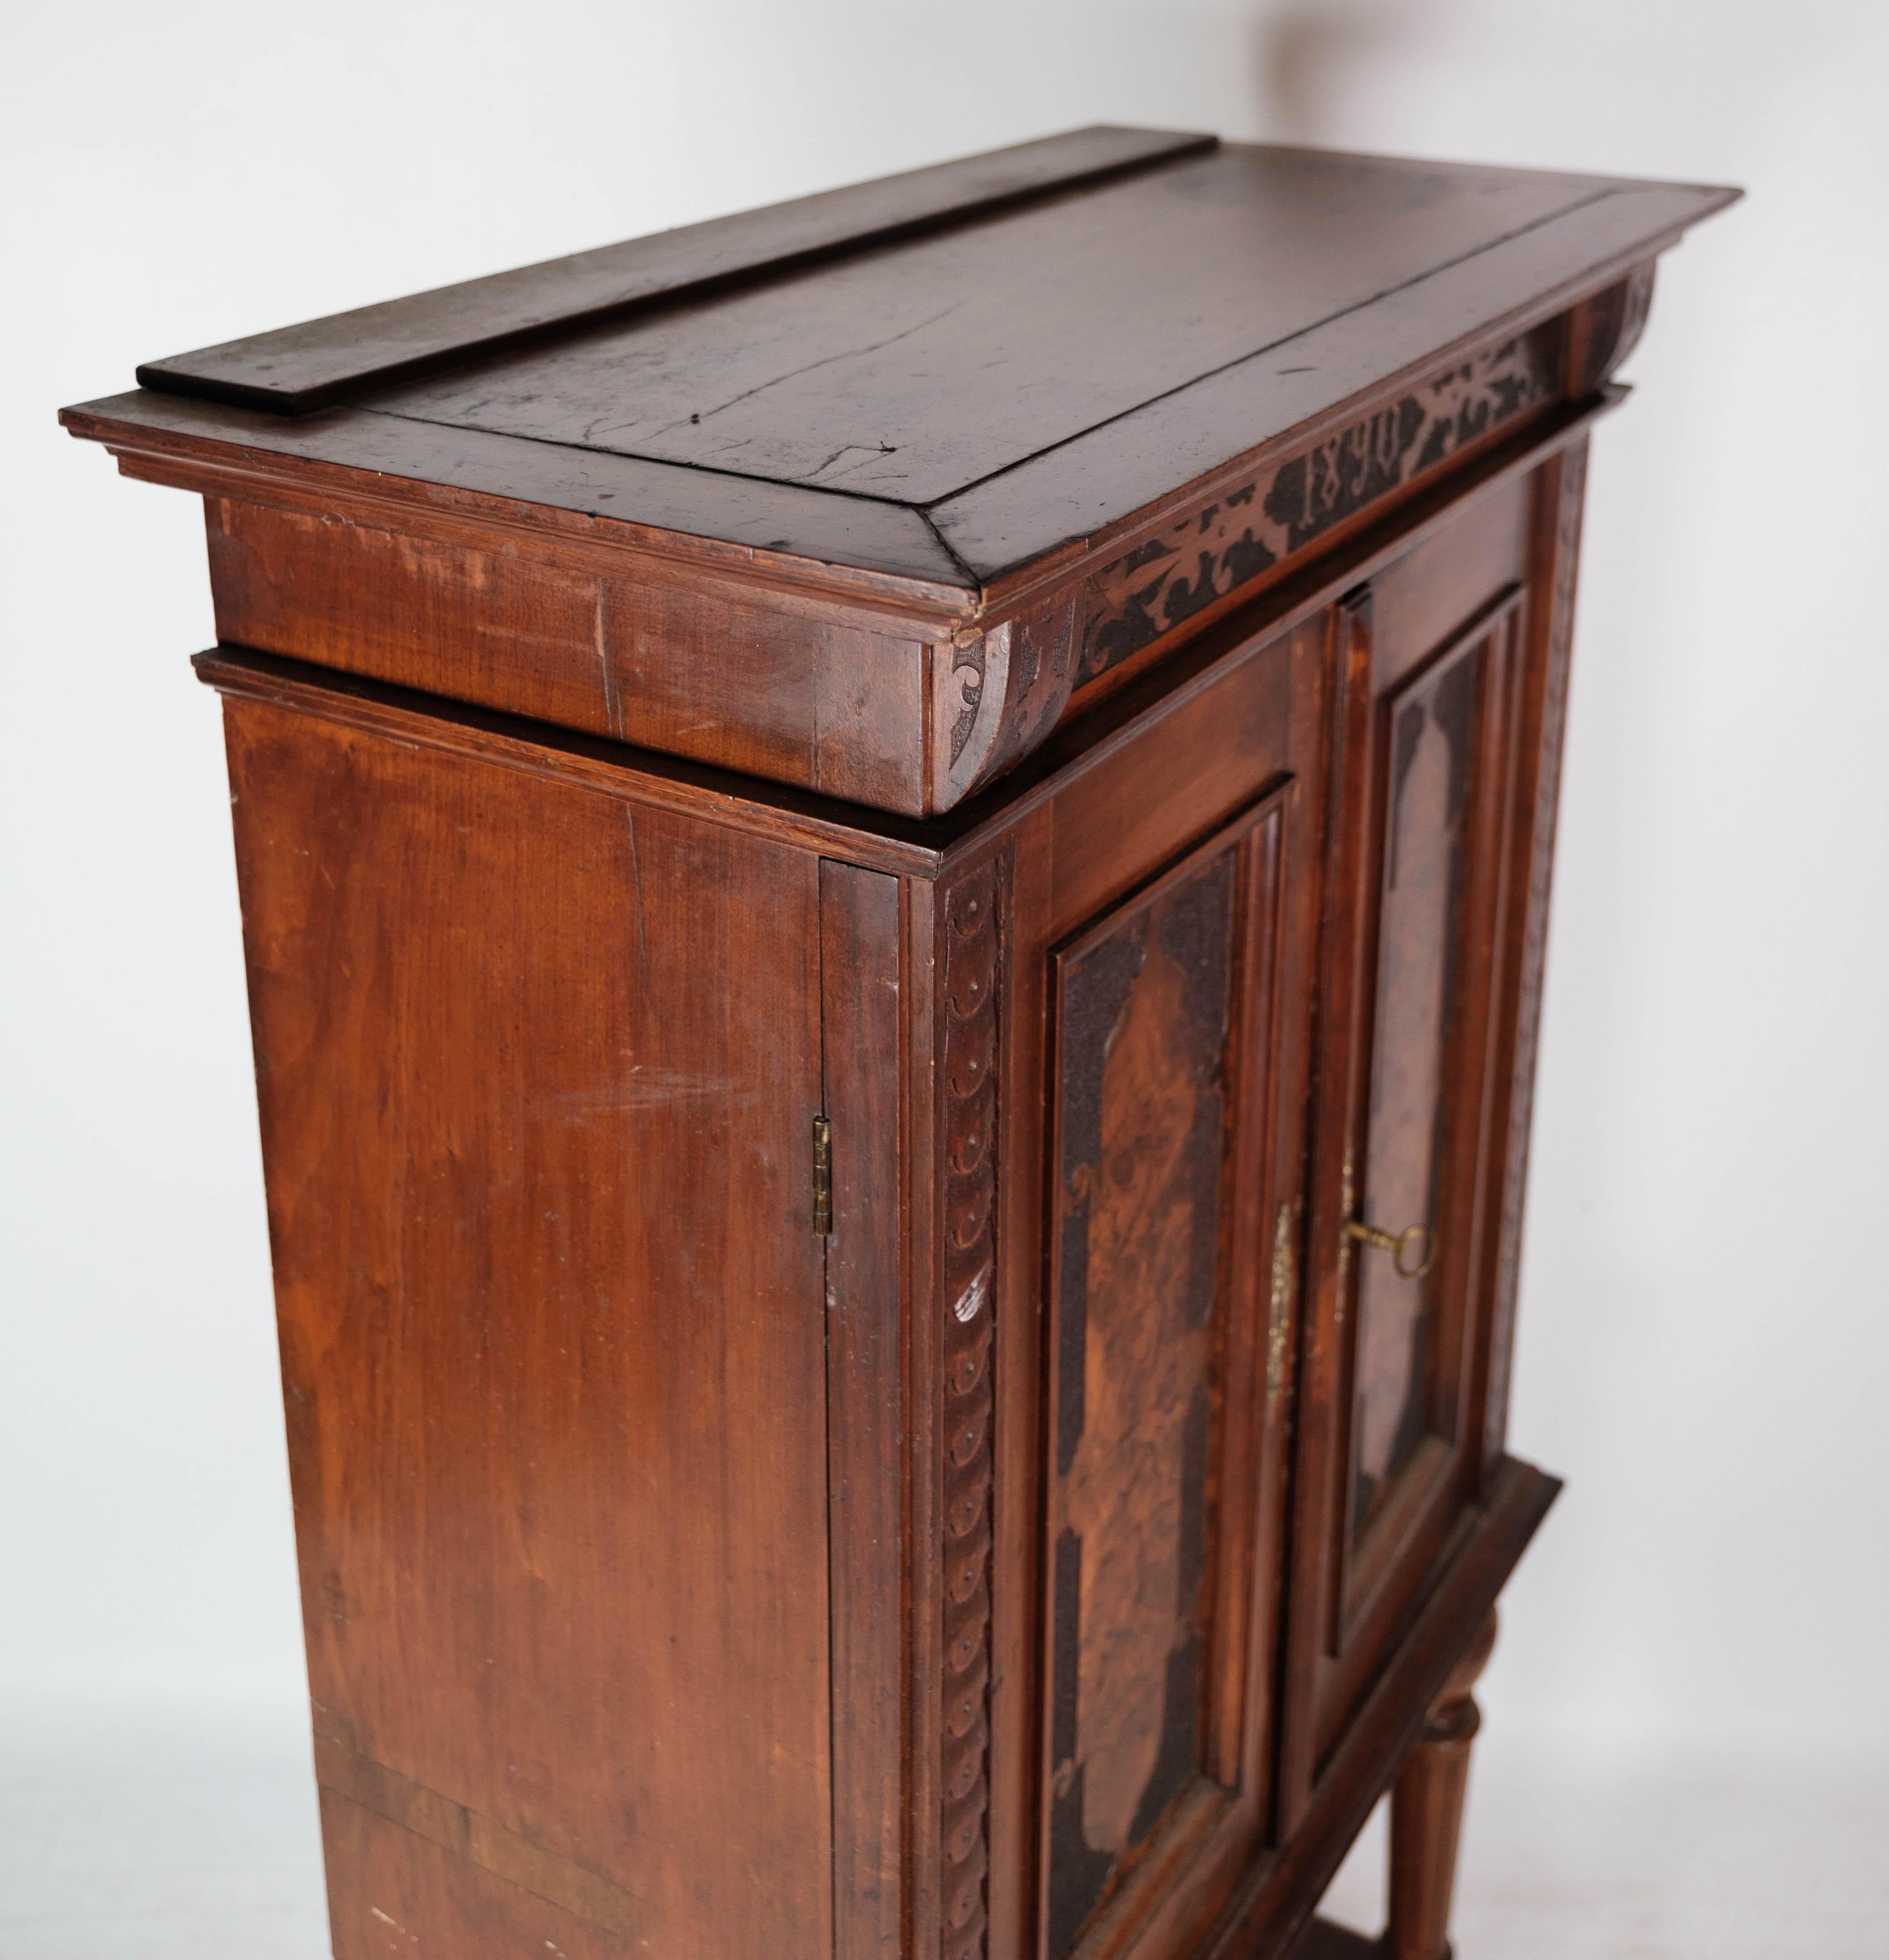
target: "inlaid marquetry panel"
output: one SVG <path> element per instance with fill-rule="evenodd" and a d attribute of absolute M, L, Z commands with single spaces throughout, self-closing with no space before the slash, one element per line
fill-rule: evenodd
<path fill-rule="evenodd" d="M 1382 842 L 1374 1058 L 1362 1183 L 1379 1228 L 1411 1235 L 1393 1255 L 1362 1259 L 1358 1283 L 1351 1529 L 1355 1534 L 1374 1516 L 1393 1479 L 1408 1465 L 1429 1425 L 1427 1384 L 1434 1346 L 1433 1256 L 1447 1113 L 1445 1064 L 1457 1030 L 1469 809 L 1476 772 L 1474 739 L 1478 681 L 1488 642 L 1482 639 L 1425 673 L 1389 702 L 1388 781 Z"/>
<path fill-rule="evenodd" d="M 1489 1175 L 1499 1154 L 1486 1109 L 1497 919 L 1507 874 L 1502 849 L 1515 747 L 1521 602 L 1513 587 L 1438 647 L 1413 659 L 1393 634 L 1377 645 L 1368 708 L 1368 745 L 1353 781 L 1361 847 L 1350 925 L 1356 1017 L 1355 1045 L 1341 1067 L 1353 1083 L 1335 1233 L 1347 1360 L 1340 1524 L 1340 1609 L 1333 1632 L 1341 1650 L 1372 1601 L 1409 1562 L 1419 1537 L 1441 1530 L 1465 1492 L 1469 1375 L 1488 1319 Z"/>
<path fill-rule="evenodd" d="M 1243 1651 L 1242 1612 L 1222 1610 L 1224 1570 L 1239 1564 L 1244 1510 L 1221 1502 L 1215 1477 L 1230 1424 L 1257 1421 L 1257 1396 L 1243 1383 L 1240 1408 L 1227 1408 L 1222 1363 L 1234 1300 L 1228 1255 L 1240 1154 L 1268 1086 L 1257 1003 L 1270 988 L 1284 810 L 1276 800 L 1248 815 L 1065 946 L 1056 958 L 1049 1515 L 1046 1554 L 1048 1690 L 1046 1952 L 1063 1954 L 1192 1790 L 1238 1774 L 1212 1733 L 1224 1711 L 1214 1681 Z"/>

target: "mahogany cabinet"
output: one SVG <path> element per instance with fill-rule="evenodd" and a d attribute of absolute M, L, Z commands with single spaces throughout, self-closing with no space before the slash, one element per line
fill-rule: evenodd
<path fill-rule="evenodd" d="M 1558 1487 L 1507 1450 L 1505 1414 L 1585 445 L 1645 316 L 1655 257 L 1728 192 L 1244 147 L 1158 132 L 1096 129 L 155 362 L 137 391 L 65 413 L 132 474 L 203 495 L 220 644 L 196 663 L 225 702 L 333 1942 L 336 1954 L 1076 1960 L 1348 1950 L 1313 1908 L 1375 1799 L 1395 1786 L 1391 1930 L 1397 1960 L 1441 1960 L 1478 1666 L 1497 1595 Z"/>

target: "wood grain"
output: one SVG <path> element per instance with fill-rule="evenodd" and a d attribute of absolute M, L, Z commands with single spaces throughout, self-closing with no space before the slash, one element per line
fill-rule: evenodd
<path fill-rule="evenodd" d="M 920 717 L 926 650 L 915 640 L 709 593 L 591 571 L 535 565 L 499 546 L 445 543 L 365 523 L 217 498 L 205 501 L 218 634 L 225 641 L 483 705 L 861 803 L 891 808 L 922 807 L 919 759 L 905 737 Z"/>
<path fill-rule="evenodd" d="M 1381 389 L 1397 394 L 1480 346 L 1525 332 L 1673 244 L 1687 228 L 1730 202 L 1733 193 L 1674 186 L 1620 186 L 1415 278 L 1360 308 L 1303 329 L 925 508 L 939 536 L 999 607 L 1050 552 L 1095 546 L 1179 484 L 1264 462 L 1263 449 L 1356 422 Z"/>
<path fill-rule="evenodd" d="M 1273 1099 L 1280 1090 L 1273 1054 L 1289 794 L 1251 810 L 1056 954 L 1050 1433 L 1050 1816 L 1045 1951 L 1060 1954 L 1158 1832 L 1183 1840 L 1257 1814 L 1265 1775 L 1245 1748 L 1254 1595 L 1275 1589 L 1266 1548 L 1276 1542 L 1252 1505 L 1259 1466 L 1269 1450 L 1257 1388 L 1261 1292 L 1252 1282 L 1250 1207 L 1231 1211 L 1231 1194 L 1266 1185 Z M 1160 1895 L 1153 1879 L 1118 1903 L 1092 1943 L 1113 1950 Z"/>
<path fill-rule="evenodd" d="M 1605 394 L 1574 410 L 1532 399 L 1535 383 L 1508 371 L 1422 425 L 1448 438 L 1448 457 L 1412 474 L 1430 438 L 1399 460 L 1397 434 L 1421 398 L 1390 391 L 1267 468 L 1267 496 L 1296 485 L 1301 519 L 1266 542 L 1228 525 L 1254 503 L 1257 466 L 1158 499 L 1129 527 L 1107 528 L 991 617 L 998 595 L 906 578 L 792 555 L 785 536 L 760 551 L 620 522 L 587 495 L 569 511 L 401 479 L 400 470 L 426 467 L 334 425 L 315 447 L 391 465 L 392 473 L 273 459 L 248 447 L 230 451 L 172 423 L 189 417 L 272 418 L 174 400 L 137 425 L 68 411 L 74 428 L 110 442 L 135 474 L 205 489 L 219 628 L 229 640 L 650 746 L 903 814 L 941 813 L 997 781 L 1072 718 L 1093 713 L 1102 690 L 1175 656 L 1241 602 L 1339 581 L 1359 539 L 1394 536 L 1399 518 L 1428 523 L 1454 488 L 1466 496 L 1611 402 Z M 527 488 L 554 447 L 525 443 L 518 482 Z M 1081 638 L 1085 606 L 1097 634 L 1085 682 Z M 1431 379 L 1454 399 L 1466 386 L 1461 369 Z M 1373 428 L 1387 432 L 1384 458 L 1369 461 Z M 1466 356 L 1471 380 L 1499 345 Z M 1198 536 L 1206 544 L 1183 564 L 1178 543 Z"/>
<path fill-rule="evenodd" d="M 1307 1801 L 1272 1854 L 1257 1861 L 1207 1950 L 1213 1960 L 1270 1960 L 1291 1952 L 1347 1850 L 1416 1742 L 1432 1704 L 1478 1631 L 1560 1491 L 1559 1481 L 1514 1458 L 1505 1459 L 1491 1481 L 1486 1503 L 1467 1519 L 1432 1576 L 1432 1583 L 1316 1781 Z"/>
<path fill-rule="evenodd" d="M 227 714 L 307 1640 L 314 1699 L 354 1739 L 351 1753 L 489 1823 L 489 1835 L 636 1903 L 633 1940 L 700 1951 L 772 1927 L 785 1950 L 827 1951 L 832 1936 L 827 1510 L 826 1385 L 820 1244 L 806 1228 L 804 1139 L 819 1099 L 817 861 L 804 852 L 244 701 Z M 489 1856 L 432 1879 L 477 1924 L 495 1867 Z M 696 977 L 740 950 L 747 982 L 706 994 Z M 487 1937 L 531 1918 L 520 1904 L 490 1920 Z"/>
<path fill-rule="evenodd" d="M 1516 975 L 1499 1050 L 1503 1078 L 1499 1091 L 1506 1118 L 1490 1339 L 1481 1442 L 1485 1476 L 1490 1473 L 1505 1449 L 1536 1062 L 1538 1048 L 1555 833 L 1556 826 L 1588 453 L 1582 442 L 1543 472 L 1537 487 L 1531 577 L 1539 600 L 1531 618 L 1535 637 L 1522 711 L 1515 854 L 1517 884 L 1507 924 L 1509 966 Z"/>
<path fill-rule="evenodd" d="M 409 1960 L 422 1937 L 451 1952 L 546 1950 L 550 1944 L 569 1960 L 623 1960 L 642 1950 L 632 1939 L 616 1934 L 467 1859 L 438 1842 L 323 1787 L 318 1793 L 327 1867 L 329 1931 L 335 1960 Z"/>
<path fill-rule="evenodd" d="M 672 304 L 766 274 L 779 275 L 951 224 L 962 224 L 1054 192 L 1065 192 L 1214 145 L 1210 135 L 1097 126 L 619 243 L 147 364 L 138 371 L 142 385 L 286 413 L 304 414 L 370 384 L 529 339 L 548 330 L 571 329 L 658 301 Z"/>
<path fill-rule="evenodd" d="M 836 803 L 613 743 L 568 734 L 554 727 L 475 709 L 237 648 L 215 648 L 193 657 L 199 677 L 227 696 L 261 701 L 404 742 L 683 814 L 714 826 L 799 843 L 813 849 L 845 850 L 852 861 L 884 870 L 935 875 L 942 865 L 948 834 L 896 818 L 874 819 Z"/>
<path fill-rule="evenodd" d="M 825 1243 L 834 1821 L 835 1960 L 890 1960 L 899 1952 L 905 1917 L 902 1592 L 908 1559 L 901 1481 L 885 1473 L 902 1453 L 903 1328 L 899 1201 L 905 1168 L 899 1090 L 901 1032 L 900 890 L 894 877 L 823 860 L 820 879 L 823 1105 L 834 1134 L 832 1230 Z"/>
<path fill-rule="evenodd" d="M 346 406 L 290 418 L 142 390 L 62 409 L 61 422 L 75 438 L 105 444 L 129 476 L 256 501 L 256 485 L 316 486 L 330 495 L 390 501 L 428 512 L 473 514 L 510 530 L 600 540 L 620 552 L 641 549 L 790 590 L 804 584 L 828 594 L 881 594 L 894 581 L 897 604 L 960 617 L 973 611 L 978 582 L 942 542 L 923 513 L 895 504 L 473 430 L 451 428 Z"/>
<path fill-rule="evenodd" d="M 1294 1592 L 1305 1603 L 1293 1619 L 1282 1780 L 1288 1820 L 1307 1802 L 1318 1767 L 1355 1713 L 1480 1484 L 1484 1456 L 1480 1384 L 1499 1332 L 1488 1264 L 1503 1181 L 1500 1032 L 1518 982 L 1507 937 L 1518 801 L 1515 759 L 1525 752 L 1529 641 L 1521 628 L 1534 573 L 1528 520 L 1534 491 L 1524 482 L 1469 508 L 1355 594 L 1343 611 L 1342 708 L 1333 759 L 1320 1083 L 1308 1274 L 1314 1297 L 1301 1387 Z M 1421 788 L 1423 742 L 1446 685 L 1457 688 L 1453 742 L 1435 747 L 1435 816 L 1406 838 L 1397 817 Z M 1394 1233 L 1419 1223 L 1433 1236 L 1435 1263 L 1420 1281 L 1399 1276 L 1389 1255 L 1348 1236 L 1347 1220 Z"/>
<path fill-rule="evenodd" d="M 1387 1960 L 1451 1960 L 1448 1928 L 1472 1743 L 1480 1727 L 1480 1713 L 1470 1692 L 1491 1656 L 1498 1629 L 1492 1608 L 1432 1704 L 1417 1740 L 1394 1785 L 1392 1806 L 1389 1923 L 1384 1944 Z"/>
<path fill-rule="evenodd" d="M 1224 145 L 1059 199 L 821 266 L 818 270 L 645 315 L 377 393 L 369 405 L 386 414 L 929 508 L 1081 439 L 1088 432 L 1336 318 L 1368 312 L 1398 289 L 1611 193 L 1608 180 Z M 982 569 L 954 539 L 963 518 L 940 517 L 948 542 Z"/>
<path fill-rule="evenodd" d="M 1225 1065 L 1234 1013 L 1236 861 L 1225 850 L 1059 957 L 1058 1019 L 1053 1557 L 1053 1812 L 1048 1951 L 1062 1953 L 1126 1854 L 1139 1846 L 1199 1768 L 1215 1312 L 1222 1304 L 1222 1182 L 1228 1137 Z"/>

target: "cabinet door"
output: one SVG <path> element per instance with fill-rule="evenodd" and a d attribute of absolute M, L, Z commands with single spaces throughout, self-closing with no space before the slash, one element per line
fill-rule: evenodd
<path fill-rule="evenodd" d="M 1289 1744 L 1288 1777 L 1301 1790 L 1336 1738 L 1475 1497 L 1480 1461 L 1476 1391 L 1486 1363 L 1492 1230 L 1502 1176 L 1492 1115 L 1504 988 L 1499 962 L 1523 654 L 1524 587 L 1504 580 L 1429 644 L 1410 635 L 1401 612 L 1378 634 L 1368 588 L 1340 609 L 1336 651 L 1340 671 L 1320 1015 L 1313 1196 L 1307 1253 L 1311 1316 L 1301 1447 L 1294 1646 L 1310 1689 L 1308 1726 Z"/>

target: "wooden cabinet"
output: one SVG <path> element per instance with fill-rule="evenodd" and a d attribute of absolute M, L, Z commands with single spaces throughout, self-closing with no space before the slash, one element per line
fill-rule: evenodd
<path fill-rule="evenodd" d="M 1441 1960 L 1473 1705 L 1494 1600 L 1557 1488 L 1508 1452 L 1505 1407 L 1585 444 L 1646 312 L 1654 257 L 1726 192 L 1238 148 L 1161 132 L 1094 130 L 153 364 L 139 392 L 65 412 L 133 473 L 204 495 L 220 644 L 196 664 L 225 699 L 333 1942 L 341 1960 L 399 1953 L 1106 1960 L 1344 1950 L 1313 1908 L 1374 1802 L 1397 1789 L 1390 1946 L 1397 1960 Z"/>

